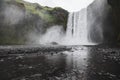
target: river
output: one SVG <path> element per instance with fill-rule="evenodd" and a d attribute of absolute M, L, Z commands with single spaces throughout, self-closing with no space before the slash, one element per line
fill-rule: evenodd
<path fill-rule="evenodd" d="M 70 47 L 64 46 L 56 46 L 52 47 L 52 46 L 47 47 L 43 46 L 44 47 L 34 46 L 10 46 L 1 46 L 0 49 L 0 80 L 120 80 L 120 51 L 119 47 L 101 46 L 68 46 Z"/>

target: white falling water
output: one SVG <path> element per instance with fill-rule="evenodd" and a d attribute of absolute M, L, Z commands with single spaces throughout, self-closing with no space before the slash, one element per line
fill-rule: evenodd
<path fill-rule="evenodd" d="M 66 40 L 66 44 L 75 45 L 88 45 L 89 43 L 88 36 L 87 21 L 87 9 L 82 9 L 81 11 L 77 12 L 75 12 L 69 13 L 69 16 L 67 25 Z"/>

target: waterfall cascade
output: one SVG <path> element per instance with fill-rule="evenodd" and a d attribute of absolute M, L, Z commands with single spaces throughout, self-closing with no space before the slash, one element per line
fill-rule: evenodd
<path fill-rule="evenodd" d="M 71 45 L 88 45 L 89 44 L 88 35 L 87 20 L 87 9 L 82 9 L 81 11 L 69 13 L 68 21 L 67 26 L 67 30 L 66 34 L 67 42 L 65 42 Z"/>
<path fill-rule="evenodd" d="M 88 39 L 89 30 L 87 22 L 88 22 L 87 17 L 87 8 L 83 9 L 82 10 L 77 12 L 73 12 L 69 13 L 68 21 L 67 26 L 66 34 L 64 37 L 63 32 L 63 31 L 62 27 L 58 26 L 54 26 L 47 30 L 47 32 L 43 35 L 42 36 L 41 38 L 40 36 L 39 42 L 42 44 L 51 44 L 56 43 L 62 45 L 94 45 L 94 44 L 89 42 L 91 41 Z"/>

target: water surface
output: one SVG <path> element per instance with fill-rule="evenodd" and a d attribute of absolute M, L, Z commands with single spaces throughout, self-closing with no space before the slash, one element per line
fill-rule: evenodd
<path fill-rule="evenodd" d="M 42 49 L 46 49 L 43 51 L 40 50 L 36 52 L 36 51 L 33 50 L 32 53 L 27 52 L 26 49 L 26 48 L 22 50 L 18 49 L 11 50 L 10 48 L 3 50 L 5 49 L 0 49 L 4 52 L 9 54 L 9 56 L 0 57 L 0 80 L 120 80 L 120 69 L 119 71 L 120 65 L 120 51 L 118 47 L 107 47 L 89 46 L 88 47 L 82 46 L 72 46 L 68 48 L 70 49 L 65 49 L 65 47 L 60 50 L 56 49 L 58 48 L 61 49 L 59 47 L 52 49 L 47 47 L 47 48 L 42 47 Z M 15 50 L 19 50 L 16 53 L 15 55 Z M 37 47 L 33 48 L 36 49 Z M 12 52 L 13 50 L 14 52 L 14 53 Z"/>

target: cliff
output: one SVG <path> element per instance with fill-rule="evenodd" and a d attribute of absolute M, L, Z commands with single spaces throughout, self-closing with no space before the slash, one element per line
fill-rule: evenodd
<path fill-rule="evenodd" d="M 117 39 L 120 44 L 120 0 L 107 0 L 109 5 L 111 6 L 112 13 L 112 17 L 114 21 L 114 25 L 115 24 L 114 26 L 116 27 L 116 33 L 119 34 Z"/>
<path fill-rule="evenodd" d="M 96 0 L 91 4 L 89 5 L 88 10 L 88 23 L 89 33 L 89 37 L 91 40 L 92 41 L 98 43 L 107 44 L 105 43 L 109 44 L 114 43 L 114 44 L 118 42 L 119 30 L 118 25 L 120 25 L 120 22 L 116 23 L 115 24 L 115 18 L 114 20 L 115 16 L 117 20 L 116 21 L 120 21 L 120 20 L 117 19 L 119 13 L 117 13 L 117 12 L 113 15 L 115 8 L 112 8 L 112 7 L 107 0 Z M 114 1 L 110 3 L 118 7 L 120 5 L 115 4 L 114 2 L 118 0 L 113 0 Z M 111 1 L 112 1 L 112 0 L 108 0 Z"/>
<path fill-rule="evenodd" d="M 67 21 L 68 13 L 67 11 L 59 7 L 53 8 L 48 7 L 46 6 L 42 6 L 36 3 L 32 3 L 26 2 L 22 0 L 1 0 L 0 3 L 0 43 L 1 45 L 8 44 L 25 44 L 29 42 L 32 43 L 29 37 L 30 37 L 29 34 L 40 35 L 40 34 L 44 34 L 48 28 L 52 26 L 57 25 L 63 26 L 64 30 L 66 29 L 66 25 Z"/>

